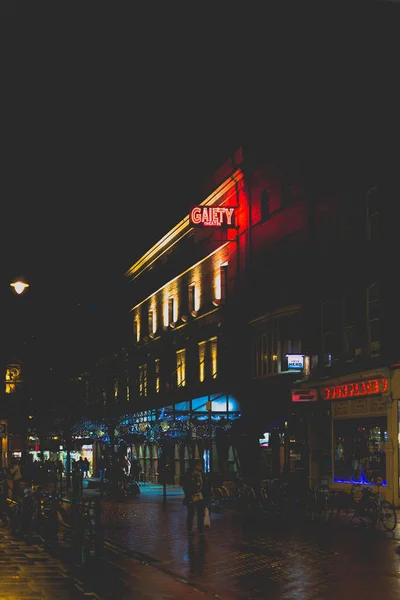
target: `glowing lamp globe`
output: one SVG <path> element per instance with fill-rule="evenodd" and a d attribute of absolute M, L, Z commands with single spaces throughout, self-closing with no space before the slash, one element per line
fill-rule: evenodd
<path fill-rule="evenodd" d="M 21 281 L 18 281 L 10 283 L 10 286 L 12 286 L 17 294 L 19 295 L 23 293 L 28 286 L 29 288 L 29 284 L 26 283 Z"/>

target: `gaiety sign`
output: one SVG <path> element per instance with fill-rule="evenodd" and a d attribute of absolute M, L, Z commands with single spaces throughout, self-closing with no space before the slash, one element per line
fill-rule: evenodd
<path fill-rule="evenodd" d="M 235 228 L 235 215 L 236 207 L 222 207 L 194 206 L 190 213 L 190 221 L 191 225 L 199 227 L 222 227 Z"/>
<path fill-rule="evenodd" d="M 388 380 L 384 378 L 380 378 L 378 379 L 374 379 L 366 380 L 335 386 L 325 388 L 324 393 L 325 399 L 329 400 L 371 395 L 385 393 L 388 388 Z"/>

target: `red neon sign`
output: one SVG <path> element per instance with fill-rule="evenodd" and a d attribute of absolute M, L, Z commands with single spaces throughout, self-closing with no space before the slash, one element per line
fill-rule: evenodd
<path fill-rule="evenodd" d="M 346 398 L 378 394 L 386 392 L 388 388 L 388 380 L 384 378 L 373 379 L 335 386 L 325 388 L 324 393 L 327 400 Z"/>
<path fill-rule="evenodd" d="M 235 207 L 218 207 L 196 206 L 192 208 L 190 215 L 190 221 L 193 226 L 202 227 L 210 226 L 217 227 L 222 227 L 235 228 Z"/>

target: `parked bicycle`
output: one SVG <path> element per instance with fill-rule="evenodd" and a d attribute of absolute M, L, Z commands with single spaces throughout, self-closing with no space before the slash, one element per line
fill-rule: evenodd
<path fill-rule="evenodd" d="M 379 490 L 379 484 L 378 487 L 378 491 L 371 494 L 371 501 L 375 504 L 377 516 L 377 524 L 381 524 L 385 530 L 389 531 L 393 531 L 397 524 L 397 515 L 396 510 L 393 504 L 386 500 L 380 495 Z"/>

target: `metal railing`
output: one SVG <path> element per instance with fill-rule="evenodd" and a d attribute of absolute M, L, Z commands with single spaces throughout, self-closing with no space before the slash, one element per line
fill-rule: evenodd
<path fill-rule="evenodd" d="M 30 540 L 35 539 L 42 543 L 48 549 L 59 547 L 62 542 L 70 546 L 75 561 L 82 565 L 86 565 L 90 561 L 98 559 L 102 556 L 104 547 L 103 527 L 101 521 L 101 507 L 99 498 L 66 499 L 56 494 L 45 493 L 37 489 L 28 491 L 18 503 L 7 498 L 7 520 L 13 534 Z"/>

